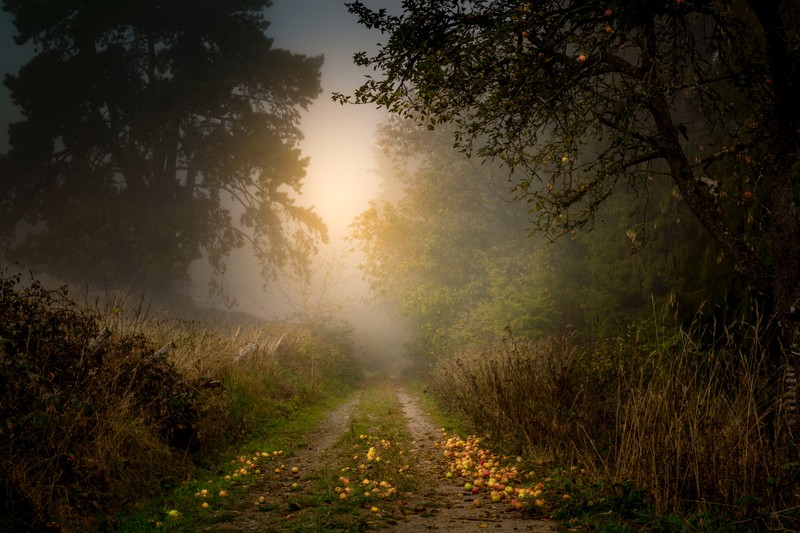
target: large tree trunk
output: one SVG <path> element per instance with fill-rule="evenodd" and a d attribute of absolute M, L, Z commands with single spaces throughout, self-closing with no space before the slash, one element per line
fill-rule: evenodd
<path fill-rule="evenodd" d="M 800 229 L 798 225 L 796 198 L 796 184 L 798 180 L 798 127 L 800 123 L 800 107 L 795 92 L 798 88 L 798 73 L 790 68 L 797 63 L 792 56 L 787 28 L 794 28 L 800 21 L 800 11 L 792 3 L 751 1 L 751 7 L 762 27 L 765 38 L 770 84 L 773 93 L 772 108 L 766 117 L 767 129 L 773 135 L 768 141 L 773 150 L 769 162 L 772 171 L 765 177 L 770 194 L 771 246 L 774 281 L 774 313 L 782 327 L 781 336 L 785 347 L 797 342 L 796 324 L 789 320 L 794 310 L 800 303 Z"/>

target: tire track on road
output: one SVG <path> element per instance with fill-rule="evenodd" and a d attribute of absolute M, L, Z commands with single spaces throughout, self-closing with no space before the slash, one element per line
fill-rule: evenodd
<path fill-rule="evenodd" d="M 546 532 L 557 530 L 550 524 L 534 519 L 523 517 L 519 511 L 508 511 L 503 504 L 486 504 L 476 507 L 473 502 L 476 498 L 465 493 L 461 486 L 451 480 L 442 479 L 442 473 L 446 471 L 447 465 L 441 449 L 435 445 L 442 437 L 441 431 L 422 410 L 416 398 L 405 390 L 398 387 L 396 392 L 405 414 L 407 428 L 414 440 L 413 450 L 416 455 L 421 474 L 428 478 L 420 486 L 425 488 L 415 496 L 418 500 L 416 507 L 425 511 L 407 515 L 405 521 L 394 526 L 391 530 L 401 532 L 440 531 L 456 531 L 461 532 L 470 530 L 513 531 L 525 531 Z"/>
<path fill-rule="evenodd" d="M 290 491 L 292 481 L 303 487 L 310 486 L 315 476 L 331 462 L 333 447 L 348 429 L 354 408 L 360 400 L 363 391 L 359 390 L 325 417 L 315 430 L 306 436 L 304 446 L 297 449 L 284 459 L 287 466 L 296 466 L 299 470 L 299 474 L 290 480 L 284 474 L 264 473 L 254 476 L 254 482 L 247 487 L 248 496 L 243 497 L 241 508 L 232 511 L 230 520 L 207 527 L 204 531 L 262 532 L 283 530 L 280 525 L 302 509 L 296 507 L 292 500 L 300 491 Z M 256 506 L 259 496 L 264 496 L 266 501 Z"/>

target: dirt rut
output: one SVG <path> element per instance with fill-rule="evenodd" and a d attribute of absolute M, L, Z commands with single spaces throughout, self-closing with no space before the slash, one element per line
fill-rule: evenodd
<path fill-rule="evenodd" d="M 404 410 L 408 429 L 414 440 L 414 453 L 416 454 L 420 473 L 427 478 L 421 485 L 423 489 L 414 497 L 418 500 L 417 506 L 425 506 L 425 511 L 410 515 L 390 529 L 394 531 L 410 532 L 429 531 L 467 531 L 471 530 L 510 531 L 556 531 L 550 523 L 523 517 L 519 511 L 513 511 L 500 504 L 489 504 L 478 507 L 473 506 L 475 496 L 467 495 L 459 485 L 451 480 L 442 480 L 442 473 L 446 471 L 446 466 L 441 449 L 434 445 L 441 436 L 441 432 L 421 409 L 415 398 L 402 389 L 398 389 L 397 393 Z"/>
<path fill-rule="evenodd" d="M 266 475 L 258 478 L 248 488 L 252 505 L 233 511 L 229 521 L 208 527 L 204 531 L 226 531 L 249 532 L 283 531 L 282 525 L 288 518 L 285 510 L 293 508 L 288 483 L 285 476 L 272 476 Z M 286 464 L 299 468 L 299 473 L 294 480 L 300 486 L 310 484 L 314 475 L 325 465 L 331 462 L 330 458 L 333 447 L 349 427 L 350 418 L 354 407 L 360 399 L 360 392 L 357 392 L 339 407 L 330 412 L 320 425 L 304 439 L 306 444 L 286 459 Z M 264 497 L 266 501 L 256 506 L 259 497 Z M 263 512 L 264 508 L 271 508 L 278 512 Z"/>

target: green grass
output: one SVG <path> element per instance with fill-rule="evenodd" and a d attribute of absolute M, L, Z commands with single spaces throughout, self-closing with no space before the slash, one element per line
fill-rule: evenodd
<path fill-rule="evenodd" d="M 300 514 L 283 523 L 282 527 L 289 531 L 362 531 L 366 529 L 378 528 L 392 517 L 385 512 L 403 492 L 416 490 L 418 486 L 415 474 L 415 462 L 408 452 L 411 440 L 405 428 L 405 421 L 402 408 L 389 384 L 378 382 L 366 388 L 352 414 L 349 428 L 333 448 L 331 463 L 324 466 L 317 474 L 311 487 L 312 499 Z M 340 492 L 350 491 L 345 501 L 340 499 Z M 388 483 L 388 488 L 381 489 L 380 483 Z M 364 479 L 370 480 L 368 485 L 363 484 Z M 377 506 L 378 512 L 371 510 Z"/>
<path fill-rule="evenodd" d="M 403 492 L 416 490 L 415 461 L 408 451 L 412 441 L 406 431 L 402 408 L 389 384 L 374 383 L 363 391 L 351 415 L 350 425 L 327 456 L 330 460 L 316 471 L 305 476 L 301 487 L 280 504 L 268 503 L 258 508 L 265 513 L 290 512 L 280 524 L 280 530 L 303 532 L 320 531 L 359 531 L 381 527 L 391 516 L 372 510 L 373 506 L 383 510 L 394 505 L 393 501 Z M 232 519 L 236 511 L 253 504 L 248 482 L 244 477 L 225 479 L 238 465 L 229 463 L 239 457 L 255 457 L 256 452 L 282 451 L 288 465 L 294 452 L 307 444 L 307 437 L 329 412 L 343 402 L 344 397 L 297 411 L 288 420 L 275 420 L 257 427 L 258 436 L 232 451 L 216 466 L 203 471 L 138 512 L 121 520 L 115 530 L 121 533 L 152 531 L 154 527 L 167 532 L 185 532 L 201 530 Z M 198 503 L 207 500 L 214 511 L 202 509 Z M 340 492 L 350 489 L 347 500 L 340 500 Z M 208 490 L 208 497 L 197 497 L 202 489 Z M 217 495 L 222 490 L 229 492 L 225 499 Z M 170 517 L 170 510 L 177 510 L 180 516 Z M 370 480 L 368 487 L 362 483 L 365 478 Z M 381 482 L 388 484 L 388 488 L 381 488 Z"/>
<path fill-rule="evenodd" d="M 281 459 L 289 456 L 301 447 L 307 445 L 305 437 L 329 412 L 346 400 L 346 396 L 339 396 L 295 411 L 287 419 L 274 419 L 265 421 L 253 430 L 250 439 L 220 457 L 219 464 L 202 470 L 176 488 L 153 500 L 142 510 L 120 519 L 114 530 L 123 533 L 152 531 L 155 526 L 161 531 L 174 532 L 194 531 L 230 520 L 235 510 L 245 503 L 241 497 L 247 492 L 247 483 L 240 478 L 225 479 L 240 465 L 230 463 L 240 457 L 253 458 L 256 453 L 282 451 Z M 307 496 L 298 495 L 298 506 L 303 507 L 308 506 Z M 199 506 L 204 500 L 214 507 L 212 512 Z M 196 496 L 205 488 L 210 496 L 204 498 Z M 178 510 L 179 516 L 175 518 L 168 515 L 171 510 Z M 264 467 L 274 468 L 274 461 L 265 461 Z M 221 490 L 228 491 L 228 496 L 224 498 L 218 496 Z M 262 506 L 264 512 L 275 510 L 267 506 Z"/>
<path fill-rule="evenodd" d="M 449 433 L 453 433 L 461 435 L 469 435 L 475 433 L 475 428 L 463 418 L 459 418 L 453 413 L 443 408 L 436 400 L 435 396 L 428 391 L 424 383 L 417 381 L 405 385 L 407 388 L 414 393 L 419 402 L 421 408 L 434 422 L 439 427 L 444 429 Z"/>

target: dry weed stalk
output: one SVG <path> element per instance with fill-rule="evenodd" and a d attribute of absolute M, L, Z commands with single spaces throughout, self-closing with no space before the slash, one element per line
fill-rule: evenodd
<path fill-rule="evenodd" d="M 293 327 L 283 342 L 276 342 L 289 330 L 284 326 L 262 324 L 258 330 L 229 332 L 202 324 L 150 316 L 141 300 L 129 311 L 121 297 L 89 308 L 72 302 L 64 290 L 50 291 L 34 280 L 29 287 L 20 286 L 20 277 L 0 278 L 0 422 L 0 529 L 40 529 L 52 522 L 73 530 L 93 530 L 96 516 L 115 513 L 150 496 L 169 480 L 187 476 L 194 462 L 209 459 L 271 417 L 282 416 L 321 392 L 321 382 L 341 385 L 342 363 L 355 364 L 325 343 L 329 341 Z M 258 349 L 236 358 L 242 347 L 255 342 Z M 97 334 L 105 328 L 111 336 Z"/>
<path fill-rule="evenodd" d="M 443 400 L 469 417 L 475 424 L 511 445 L 558 457 L 560 461 L 576 461 L 593 466 L 609 479 L 645 489 L 659 513 L 694 513 L 725 508 L 725 512 L 740 512 L 755 495 L 773 512 L 794 508 L 792 457 L 792 444 L 781 415 L 781 376 L 761 342 L 766 326 L 760 322 L 700 330 L 699 320 L 688 329 L 663 330 L 650 350 L 643 349 L 637 336 L 598 347 L 579 346 L 568 336 L 537 341 L 504 340 L 472 355 L 462 355 L 439 362 L 432 387 Z"/>

